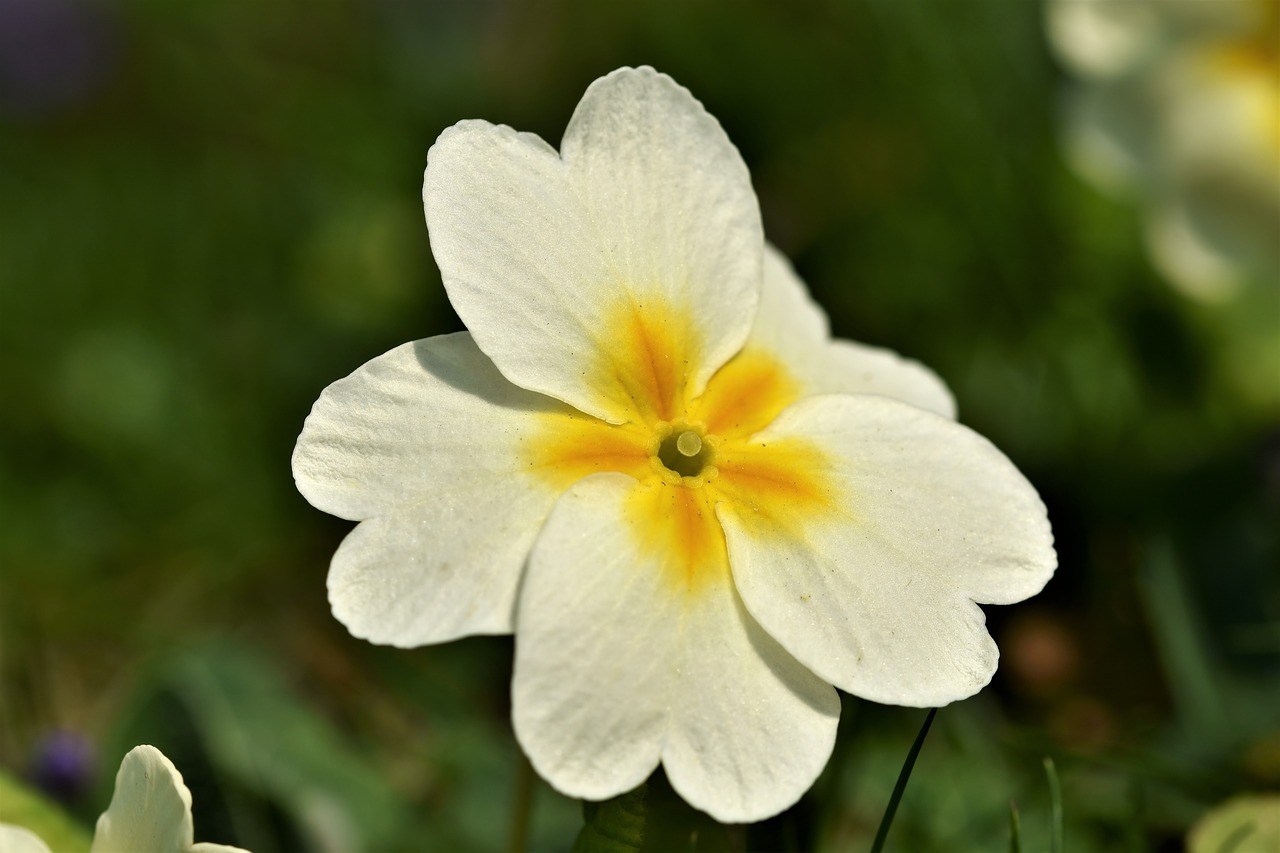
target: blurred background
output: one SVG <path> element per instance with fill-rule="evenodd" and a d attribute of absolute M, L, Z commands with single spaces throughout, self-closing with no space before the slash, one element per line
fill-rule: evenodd
<path fill-rule="evenodd" d="M 1090 85 L 1050 48 L 1044 6 L 1030 0 L 852 0 L 602 3 L 585 0 L 275 0 L 271 3 L 144 0 L 0 0 L 0 465 L 0 768 L 8 785 L 37 787 L 88 827 L 107 803 L 119 757 L 137 742 L 160 746 L 194 790 L 197 838 L 265 850 L 496 850 L 524 837 L 530 850 L 567 850 L 582 821 L 580 806 L 529 776 L 508 724 L 511 639 L 486 637 L 404 652 L 355 641 L 328 613 L 326 563 L 350 525 L 311 509 L 293 488 L 288 459 L 306 412 L 324 386 L 401 342 L 462 328 L 442 292 L 423 221 L 419 189 L 428 145 L 454 121 L 482 117 L 557 141 L 589 81 L 621 65 L 652 64 L 690 88 L 727 129 L 751 168 L 769 237 L 792 258 L 841 336 L 892 348 L 933 366 L 957 394 L 961 420 L 992 439 L 1042 491 L 1054 526 L 1062 567 L 1042 596 L 987 613 L 1003 662 L 990 689 L 939 714 L 897 816 L 890 849 L 974 851 L 1007 847 L 1010 801 L 1018 802 L 1027 849 L 1044 849 L 1050 816 L 1043 756 L 1058 764 L 1070 850 L 1178 850 L 1191 823 L 1237 792 L 1280 789 L 1280 267 L 1265 262 L 1242 269 L 1227 296 L 1189 298 L 1148 255 L 1149 188 L 1117 193 L 1084 178 L 1063 156 L 1072 93 Z M 748 832 L 759 849 L 866 850 L 923 712 L 846 700 L 836 758 L 796 809 Z"/>

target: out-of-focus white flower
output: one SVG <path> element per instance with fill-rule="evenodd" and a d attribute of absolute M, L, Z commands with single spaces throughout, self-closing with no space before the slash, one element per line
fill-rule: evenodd
<path fill-rule="evenodd" d="M 1147 208 L 1147 239 L 1157 268 L 1187 293 L 1206 298 L 1224 297 L 1250 276 L 1280 278 L 1280 0 L 1049 0 L 1047 21 L 1050 41 L 1081 83 L 1067 100 L 1067 158 L 1080 173 L 1107 189 L 1138 192 Z"/>
<path fill-rule="evenodd" d="M 34 833 L 22 827 L 6 824 L 0 824 L 0 853 L 50 853 L 50 848 Z"/>
<path fill-rule="evenodd" d="M 133 748 L 124 758 L 118 771 L 112 801 L 98 821 L 90 853 L 247 853 L 240 848 L 210 843 L 195 843 L 191 810 L 191 795 L 174 765 L 155 747 L 144 745 Z M 0 853 L 50 853 L 48 846 L 33 833 L 20 827 L 0 824 Z"/>
<path fill-rule="evenodd" d="M 512 713 L 517 736 L 538 772 L 566 794 L 597 800 L 630 790 L 662 764 L 676 791 L 723 822 L 760 820 L 789 806 L 811 785 L 831 754 L 840 704 L 832 685 L 875 701 L 930 707 L 972 695 L 988 682 L 999 657 L 976 602 L 1012 603 L 1039 592 L 1056 566 L 1048 520 L 1035 490 L 993 445 L 955 421 L 952 397 L 935 374 L 892 353 L 830 338 L 828 323 L 784 258 L 766 245 L 747 168 L 717 122 L 672 79 L 646 68 L 618 70 L 592 84 L 575 111 L 558 152 L 537 137 L 475 120 L 447 129 L 429 153 L 423 193 L 432 247 L 451 301 L 471 331 L 399 346 L 326 389 L 309 415 L 292 460 L 299 489 L 314 506 L 361 523 L 340 546 L 328 577 L 333 611 L 357 637 L 410 647 L 480 633 L 517 633 Z"/>

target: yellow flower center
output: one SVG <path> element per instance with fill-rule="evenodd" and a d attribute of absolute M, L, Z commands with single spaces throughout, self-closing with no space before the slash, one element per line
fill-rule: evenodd
<path fill-rule="evenodd" d="M 754 437 L 800 396 L 800 385 L 771 354 L 749 346 L 720 368 L 697 397 L 691 396 L 690 375 L 703 348 L 690 312 L 651 302 L 642 307 L 627 302 L 604 328 L 601 362 L 587 366 L 586 381 L 612 400 L 628 400 L 631 417 L 625 424 L 611 424 L 581 413 L 542 415 L 542 428 L 525 446 L 527 465 L 541 482 L 559 492 L 592 473 L 621 472 L 639 481 L 625 509 L 625 524 L 643 547 L 659 555 L 674 588 L 694 592 L 713 580 L 728 580 L 728 564 L 723 533 L 716 515 L 717 504 L 731 503 L 747 524 L 765 526 L 778 535 L 803 538 L 807 525 L 836 511 L 848 512 L 847 500 L 837 500 L 826 457 L 817 447 L 800 439 L 761 441 Z"/>

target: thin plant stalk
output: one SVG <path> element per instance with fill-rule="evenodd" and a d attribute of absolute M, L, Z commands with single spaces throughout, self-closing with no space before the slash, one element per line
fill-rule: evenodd
<path fill-rule="evenodd" d="M 881 853 L 898 806 L 902 797 L 918 756 L 937 711 L 935 707 L 930 709 L 911 748 L 908 753 L 883 816 L 871 849 L 871 853 Z"/>
<path fill-rule="evenodd" d="M 1050 846 L 1050 853 L 1063 853 L 1064 847 L 1064 819 L 1061 786 L 1054 762 L 1051 758 L 1046 756 L 1043 761 L 1049 787 L 1051 810 Z"/>
<path fill-rule="evenodd" d="M 1010 801 L 1010 844 L 1009 849 L 1010 853 L 1022 853 L 1021 835 L 1020 826 L 1020 817 L 1016 802 Z"/>
<path fill-rule="evenodd" d="M 532 809 L 532 803 L 535 785 L 535 776 L 531 763 L 521 750 L 519 751 L 518 764 L 516 770 L 515 787 L 507 848 L 508 853 L 526 853 Z"/>

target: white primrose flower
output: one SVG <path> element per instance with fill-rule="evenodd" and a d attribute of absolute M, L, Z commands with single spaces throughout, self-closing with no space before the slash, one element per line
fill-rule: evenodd
<path fill-rule="evenodd" d="M 661 764 L 675 789 L 691 804 L 726 822 L 761 820 L 789 806 L 811 785 L 831 753 L 840 705 L 834 686 L 874 701 L 924 707 L 944 704 L 978 692 L 991 678 L 999 656 L 977 603 L 1014 603 L 1040 591 L 1056 566 L 1049 524 L 1036 492 L 997 448 L 953 420 L 953 399 L 934 373 L 885 351 L 830 338 L 826 319 L 782 256 L 766 245 L 747 167 L 719 125 L 684 88 L 650 68 L 617 70 L 588 87 L 557 151 L 535 136 L 471 120 L 447 129 L 428 154 L 423 193 L 432 246 L 451 302 L 471 331 L 403 344 L 326 389 L 308 417 L 292 460 L 298 488 L 315 507 L 360 522 L 334 556 L 327 584 L 334 613 L 357 637 L 408 648 L 474 634 L 517 633 L 512 716 L 519 741 L 540 774 L 565 794 L 599 800 L 634 788 Z"/>
<path fill-rule="evenodd" d="M 1046 22 L 1052 46 L 1081 82 L 1067 102 L 1066 145 L 1069 161 L 1084 177 L 1109 190 L 1138 193 L 1147 208 L 1147 237 L 1154 263 L 1171 282 L 1190 295 L 1212 299 L 1230 294 L 1250 275 L 1275 278 L 1280 263 L 1280 0 L 1049 0 Z"/>
<path fill-rule="evenodd" d="M 98 820 L 90 853 L 247 853 L 240 848 L 212 843 L 194 843 L 191 794 L 175 766 L 155 746 L 144 745 L 133 748 L 123 759 L 117 774 L 114 792 L 110 805 Z M 49 853 L 50 848 L 35 834 L 24 828 L 0 824 L 0 853 Z"/>

